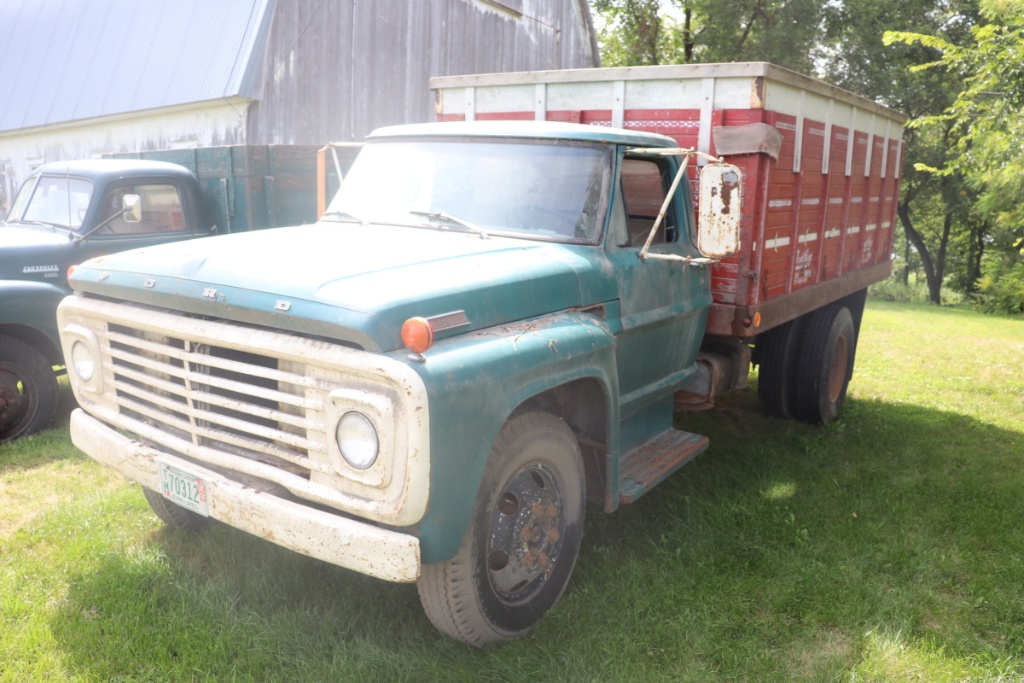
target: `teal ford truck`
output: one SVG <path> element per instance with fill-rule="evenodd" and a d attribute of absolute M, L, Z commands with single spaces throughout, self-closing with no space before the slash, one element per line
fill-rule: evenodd
<path fill-rule="evenodd" d="M 316 149 L 302 146 L 231 146 L 131 154 L 129 158 L 47 163 L 35 171 L 23 184 L 0 230 L 0 443 L 40 430 L 50 422 L 57 408 L 58 386 L 54 368 L 63 366 L 55 313 L 59 301 L 72 292 L 67 281 L 68 268 L 100 255 L 237 230 L 315 220 Z"/>
<path fill-rule="evenodd" d="M 212 518 L 316 558 L 394 582 L 416 582 L 429 620 L 454 638 L 479 646 L 524 634 L 558 600 L 569 580 L 581 541 L 586 501 L 610 510 L 635 499 L 707 446 L 707 438 L 673 429 L 673 395 L 693 379 L 711 297 L 708 250 L 725 254 L 737 239 L 729 213 L 741 204 L 735 168 L 710 164 L 720 178 L 705 181 L 702 216 L 712 232 L 696 234 L 688 182 L 677 182 L 684 158 L 667 137 L 564 123 L 429 123 L 383 129 L 371 135 L 326 213 L 313 225 L 237 234 L 118 254 L 82 263 L 69 280 L 76 293 L 63 301 L 57 315 L 78 409 L 70 422 L 75 445 L 140 484 L 156 515 L 174 527 L 196 531 Z"/>
<path fill-rule="evenodd" d="M 902 115 L 845 91 L 765 63 L 469 75 L 432 80 L 440 124 L 383 129 L 372 135 L 317 224 L 224 236 L 120 254 L 82 264 L 58 313 L 62 346 L 80 409 L 72 415 L 71 438 L 89 455 L 140 483 L 155 514 L 174 527 L 195 531 L 214 519 L 307 555 L 389 581 L 416 582 L 426 615 L 443 633 L 479 647 L 529 632 L 566 589 L 580 546 L 586 502 L 610 511 L 633 502 L 708 446 L 707 438 L 672 428 L 674 409 L 709 408 L 721 392 L 744 386 L 751 363 L 758 364 L 758 396 L 766 413 L 818 423 L 838 418 L 852 374 L 867 285 L 888 276 L 902 160 Z M 724 157 L 733 165 L 713 163 L 678 148 Z"/>

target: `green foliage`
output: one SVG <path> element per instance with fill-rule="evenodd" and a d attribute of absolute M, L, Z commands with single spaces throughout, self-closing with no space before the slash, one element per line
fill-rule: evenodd
<path fill-rule="evenodd" d="M 666 62 L 662 19 L 659 0 L 592 0 L 593 9 L 602 14 L 605 26 L 599 30 L 599 42 L 601 47 L 602 65 L 607 66 L 654 65 Z"/>
<path fill-rule="evenodd" d="M 869 298 L 880 301 L 908 304 L 928 304 L 931 300 L 930 293 L 926 284 L 915 280 L 909 283 L 905 283 L 896 275 L 870 286 L 868 292 Z M 941 304 L 946 305 L 958 305 L 964 302 L 964 298 L 959 292 L 943 287 L 941 294 Z"/>
<path fill-rule="evenodd" d="M 675 0 L 675 5 L 682 11 L 691 10 L 693 18 L 693 61 L 701 62 L 768 61 L 805 73 L 813 72 L 824 4 L 817 0 L 735 0 L 731 2 L 721 2 L 717 0 Z"/>
<path fill-rule="evenodd" d="M 737 0 L 733 2 L 721 2 L 717 0 L 591 0 L 592 7 L 599 13 L 604 25 L 599 34 L 603 65 L 610 66 L 743 61 L 768 61 L 805 73 L 812 72 L 818 51 L 817 42 L 823 10 L 820 0 Z"/>
<path fill-rule="evenodd" d="M 958 184 L 962 196 L 970 199 L 970 210 L 959 218 L 972 228 L 965 243 L 967 257 L 958 271 L 962 289 L 973 294 L 982 310 L 1010 312 L 1020 311 L 1019 269 L 1024 268 L 1021 251 L 1024 221 L 1024 149 L 1024 7 L 1022 0 L 983 0 L 980 13 L 987 23 L 972 25 L 968 39 L 957 41 L 910 31 L 891 31 L 884 34 L 887 45 L 922 46 L 936 51 L 936 58 L 913 67 L 913 73 L 944 73 L 956 77 L 961 85 L 954 98 L 942 111 L 918 117 L 909 124 L 913 130 L 941 132 L 950 153 L 935 162 L 917 158 L 914 171 L 938 178 L 946 185 L 953 178 Z"/>
<path fill-rule="evenodd" d="M 1009 263 L 1004 259 L 997 259 L 995 264 L 990 264 L 984 275 L 979 282 L 975 298 L 979 308 L 989 313 L 1024 314 L 1024 262 Z"/>
<path fill-rule="evenodd" d="M 870 299 L 899 303 L 911 303 L 920 304 L 928 302 L 928 292 L 926 287 L 920 284 L 905 284 L 894 276 L 874 284 L 869 287 L 868 295 Z"/>

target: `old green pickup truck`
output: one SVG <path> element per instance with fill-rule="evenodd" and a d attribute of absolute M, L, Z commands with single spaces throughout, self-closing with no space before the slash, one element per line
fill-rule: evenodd
<path fill-rule="evenodd" d="M 314 147 L 239 145 L 123 155 L 130 158 L 56 162 L 40 166 L 23 184 L 0 230 L 0 443 L 33 433 L 49 424 L 57 407 L 58 386 L 54 367 L 64 366 L 54 313 L 60 300 L 72 292 L 67 283 L 68 268 L 101 255 L 228 232 L 315 220 L 316 166 Z"/>
<path fill-rule="evenodd" d="M 788 148 L 777 126 L 758 120 L 721 144 L 758 172 L 753 185 L 735 167 L 683 149 L 669 136 L 600 125 L 530 121 L 466 121 L 383 128 L 370 136 L 333 201 L 316 225 L 223 236 L 110 256 L 81 264 L 69 281 L 75 292 L 58 309 L 61 339 L 79 409 L 71 416 L 72 439 L 87 454 L 140 483 L 155 514 L 174 527 L 197 531 L 212 518 L 307 555 L 392 582 L 416 582 L 425 612 L 436 627 L 460 641 L 480 646 L 526 634 L 564 593 L 579 551 L 587 501 L 609 512 L 633 502 L 707 447 L 707 438 L 672 427 L 677 402 L 710 404 L 721 390 L 744 385 L 752 354 L 771 329 L 796 329 L 763 363 L 793 363 L 796 374 L 777 366 L 773 406 L 789 405 L 789 388 L 808 421 L 835 420 L 850 378 L 866 279 L 853 267 L 812 273 L 829 280 L 826 294 L 795 293 L 789 308 L 720 308 L 721 333 L 709 334 L 715 268 L 757 285 L 761 274 L 746 275 L 752 256 L 770 250 L 750 208 L 769 205 L 768 171 Z M 463 95 L 459 105 L 502 104 L 497 97 Z M 791 243 L 816 249 L 832 240 L 794 236 Z M 852 259 L 875 254 L 851 238 Z M 764 96 L 748 84 L 719 92 Z M 528 85 L 526 102 L 538 102 L 540 87 Z M 851 163 L 849 172 L 865 177 L 864 164 Z M 771 292 L 771 278 L 751 292 Z"/>

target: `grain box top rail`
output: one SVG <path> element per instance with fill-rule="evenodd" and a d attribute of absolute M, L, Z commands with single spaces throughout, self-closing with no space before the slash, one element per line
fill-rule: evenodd
<path fill-rule="evenodd" d="M 628 67 L 499 73 L 436 77 L 430 79 L 430 87 L 438 93 L 440 109 L 442 92 L 451 90 L 518 86 L 596 83 L 620 83 L 634 85 L 647 81 L 690 81 L 698 83 L 707 79 L 735 82 L 734 87 L 717 89 L 715 106 L 721 108 L 740 108 L 782 110 L 781 101 L 791 98 L 794 91 L 812 93 L 825 99 L 843 103 L 902 125 L 906 118 L 902 113 L 844 89 L 776 65 L 764 62 L 737 62 L 730 63 Z M 782 86 L 773 99 L 772 85 Z M 624 108 L 631 108 L 627 101 Z"/>

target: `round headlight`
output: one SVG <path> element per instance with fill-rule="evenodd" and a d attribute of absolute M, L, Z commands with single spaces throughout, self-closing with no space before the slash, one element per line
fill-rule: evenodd
<path fill-rule="evenodd" d="M 80 341 L 75 341 L 72 346 L 71 353 L 71 360 L 74 370 L 77 375 L 83 382 L 87 382 L 91 381 L 94 371 L 94 360 L 90 351 L 87 345 Z"/>
<path fill-rule="evenodd" d="M 355 469 L 364 470 L 370 467 L 376 460 L 379 450 L 379 442 L 377 433 L 371 421 L 363 414 L 353 411 L 347 413 L 340 419 L 336 428 L 336 438 L 339 449 L 346 462 Z"/>

